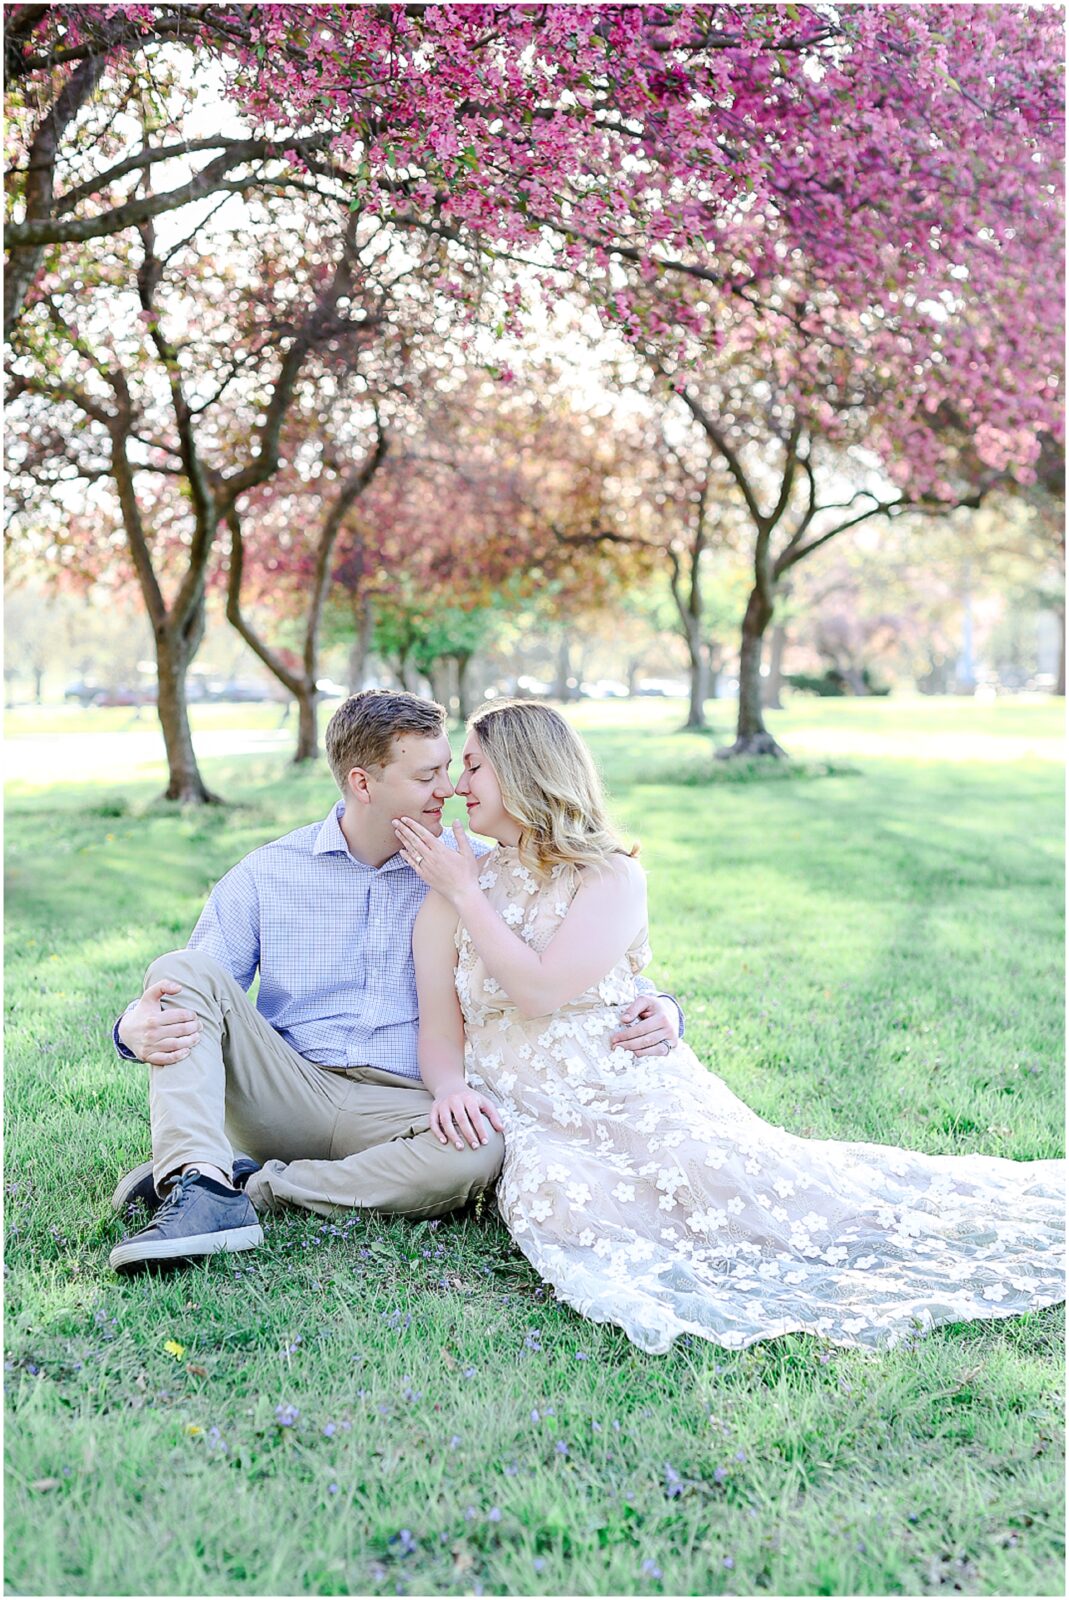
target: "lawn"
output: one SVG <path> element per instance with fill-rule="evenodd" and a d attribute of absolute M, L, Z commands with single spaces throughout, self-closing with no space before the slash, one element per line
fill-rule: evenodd
<path fill-rule="evenodd" d="M 206 778 L 233 804 L 195 814 L 153 803 L 162 774 L 142 768 L 127 782 L 113 717 L 106 762 L 71 761 L 63 784 L 13 783 L 7 806 L 7 1586 L 20 1594 L 1063 1594 L 1062 1311 L 949 1328 L 877 1358 L 790 1336 L 733 1355 L 695 1340 L 654 1358 L 555 1303 L 490 1214 L 425 1225 L 293 1215 L 269 1222 L 263 1250 L 160 1279 L 119 1281 L 106 1266 L 122 1227 L 107 1203 L 117 1174 L 149 1153 L 143 1068 L 115 1061 L 107 1033 L 152 955 L 184 942 L 212 881 L 254 845 L 325 813 L 333 794 L 325 766 L 294 775 L 282 755 L 258 750 L 205 760 Z M 694 1049 L 764 1116 L 801 1134 L 1034 1159 L 1062 1154 L 1062 825 L 1058 706 L 1047 704 L 800 702 L 774 719 L 776 735 L 804 759 L 800 777 L 743 782 L 713 765 L 710 737 L 674 733 L 678 705 L 584 705 L 574 713 L 602 761 L 621 823 L 641 839 L 649 878 L 655 979 L 681 996 Z M 10 725 L 15 753 L 33 718 Z"/>

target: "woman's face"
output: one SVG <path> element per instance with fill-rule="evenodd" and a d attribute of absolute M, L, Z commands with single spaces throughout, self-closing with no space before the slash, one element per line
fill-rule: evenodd
<path fill-rule="evenodd" d="M 470 731 L 462 752 L 462 772 L 456 784 L 456 792 L 466 802 L 469 828 L 476 833 L 498 839 L 502 844 L 514 844 L 520 841 L 520 826 L 505 810 L 496 774 L 481 748 L 477 735 Z"/>

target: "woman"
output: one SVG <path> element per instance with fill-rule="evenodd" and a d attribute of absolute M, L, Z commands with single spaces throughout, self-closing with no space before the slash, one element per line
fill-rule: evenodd
<path fill-rule="evenodd" d="M 661 1353 L 683 1332 L 734 1348 L 797 1330 L 846 1346 L 877 1348 L 941 1323 L 1009 1315 L 1062 1300 L 1063 1162 L 917 1154 L 894 1147 L 796 1137 L 756 1116 L 681 1043 L 659 1057 L 640 1059 L 609 1045 L 621 1005 L 634 998 L 633 978 L 649 959 L 644 875 L 608 824 L 596 771 L 581 740 L 554 710 L 536 702 L 484 706 L 471 720 L 457 790 L 466 800 L 471 829 L 498 840 L 498 848 L 477 861 L 457 823 L 455 850 L 407 817 L 394 823 L 403 854 L 431 889 L 417 920 L 413 943 L 420 1001 L 420 1070 L 435 1099 L 431 1122 L 443 1143 L 485 1140 L 484 1113 L 496 1108 L 505 1126 L 506 1156 L 497 1199 L 514 1241 L 561 1298 L 595 1321 L 616 1322 L 642 1349 Z"/>

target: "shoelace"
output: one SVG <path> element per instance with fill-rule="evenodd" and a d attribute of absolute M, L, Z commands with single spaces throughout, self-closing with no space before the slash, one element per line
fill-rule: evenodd
<path fill-rule="evenodd" d="M 200 1176 L 199 1170 L 191 1169 L 179 1176 L 162 1202 L 156 1214 L 156 1223 L 180 1210 L 191 1190 L 192 1186 Z"/>

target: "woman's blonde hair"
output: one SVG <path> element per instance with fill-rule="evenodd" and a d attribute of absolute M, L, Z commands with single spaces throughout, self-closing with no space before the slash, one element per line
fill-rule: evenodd
<path fill-rule="evenodd" d="M 628 851 L 608 818 L 602 784 L 588 749 L 566 720 L 550 706 L 539 702 L 515 700 L 489 703 L 479 708 L 467 722 L 496 773 L 505 809 L 520 826 L 519 858 L 527 866 L 544 875 L 558 864 L 600 865 L 616 852 L 637 856 L 637 844 Z"/>

